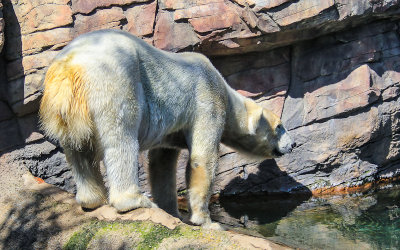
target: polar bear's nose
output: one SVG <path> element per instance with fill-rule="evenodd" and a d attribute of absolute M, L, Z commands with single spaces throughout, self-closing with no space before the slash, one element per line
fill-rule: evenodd
<path fill-rule="evenodd" d="M 294 141 L 291 146 L 292 149 L 296 147 L 296 145 L 297 145 Z"/>

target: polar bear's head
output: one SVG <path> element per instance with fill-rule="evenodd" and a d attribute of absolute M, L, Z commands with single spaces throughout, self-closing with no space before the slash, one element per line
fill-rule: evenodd
<path fill-rule="evenodd" d="M 249 114 L 248 119 L 248 139 L 253 141 L 253 147 L 250 153 L 259 156 L 269 158 L 279 157 L 283 155 L 291 152 L 296 145 L 291 138 L 289 134 L 282 124 L 280 119 L 274 113 L 267 109 L 260 108 L 262 109 L 257 113 Z"/>
<path fill-rule="evenodd" d="M 289 134 L 282 124 L 280 118 L 268 109 L 263 108 L 251 100 L 246 100 L 245 104 L 247 113 L 247 123 L 246 144 L 249 143 L 250 149 L 249 153 L 253 155 L 265 158 L 272 158 L 279 157 L 287 153 L 290 153 L 296 145 L 291 138 Z"/>
<path fill-rule="evenodd" d="M 296 145 L 291 138 L 289 134 L 282 124 L 280 118 L 268 109 L 263 108 L 250 99 L 247 99 L 243 102 L 246 109 L 246 117 L 242 116 L 241 132 L 236 134 L 235 138 L 225 139 L 227 145 L 234 148 L 240 152 L 253 157 L 265 159 L 268 158 L 275 158 L 291 152 Z"/>

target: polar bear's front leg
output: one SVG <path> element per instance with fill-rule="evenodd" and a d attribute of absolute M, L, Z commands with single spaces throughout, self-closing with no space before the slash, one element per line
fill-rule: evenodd
<path fill-rule="evenodd" d="M 190 221 L 195 224 L 200 225 L 206 228 L 213 229 L 222 230 L 223 228 L 217 223 L 212 223 L 210 216 L 208 207 L 209 201 L 211 194 L 212 184 L 214 179 L 215 173 L 217 167 L 218 155 L 218 150 L 214 150 L 216 151 L 205 155 L 200 156 L 193 153 L 191 154 L 190 161 L 186 169 L 187 179 L 188 192 L 190 205 L 191 215 Z"/>
<path fill-rule="evenodd" d="M 142 207 L 157 207 L 151 200 L 142 194 L 138 186 L 138 162 L 139 146 L 137 138 L 126 132 L 130 130 L 116 127 L 107 134 L 109 135 L 102 138 L 104 151 L 104 162 L 106 169 L 109 182 L 109 203 L 120 212 L 123 212 Z"/>
<path fill-rule="evenodd" d="M 211 123 L 198 123 L 194 128 L 193 133 L 189 135 L 188 139 L 189 143 L 190 158 L 186 170 L 186 181 L 188 189 L 188 193 L 191 213 L 190 221 L 195 224 L 208 228 L 221 230 L 223 228 L 217 223 L 212 223 L 209 212 L 208 205 L 212 190 L 212 186 L 218 165 L 219 151 L 220 131 L 217 129 L 213 131 L 208 128 L 217 128 L 221 126 L 208 126 Z M 204 126 L 208 127 L 207 136 L 204 136 L 206 129 Z"/>

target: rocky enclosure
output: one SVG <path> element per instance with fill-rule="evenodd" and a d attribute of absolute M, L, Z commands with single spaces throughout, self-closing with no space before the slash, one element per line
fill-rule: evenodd
<path fill-rule="evenodd" d="M 298 144 L 292 154 L 276 160 L 269 160 L 259 164 L 245 158 L 222 146 L 219 171 L 214 189 L 223 195 L 259 193 L 327 192 L 338 191 L 394 179 L 400 176 L 400 103 L 400 41 L 399 30 L 400 1 L 396 0 L 193 0 L 106 0 L 96 1 L 74 0 L 2 0 L 0 8 L 0 153 L 9 161 L 16 161 L 25 166 L 35 175 L 71 191 L 74 187 L 64 156 L 57 145 L 46 140 L 38 128 L 37 111 L 41 95 L 41 80 L 48 65 L 61 48 L 78 35 L 93 30 L 108 28 L 127 30 L 159 48 L 171 51 L 197 51 L 207 55 L 232 87 L 280 115 Z M 179 163 L 178 176 L 179 191 L 184 189 L 184 171 L 187 153 L 183 152 Z M 141 185 L 147 190 L 145 152 L 142 157 Z"/>

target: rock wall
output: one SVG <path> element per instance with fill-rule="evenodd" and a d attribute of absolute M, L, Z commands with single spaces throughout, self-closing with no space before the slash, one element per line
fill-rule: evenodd
<path fill-rule="evenodd" d="M 321 193 L 344 190 L 400 176 L 399 157 L 399 60 L 400 52 L 399 23 L 400 0 L 325 0 L 190 0 L 107 0 L 95 1 L 73 0 L 2 0 L 0 12 L 0 153 L 9 161 L 17 161 L 26 166 L 34 175 L 72 191 L 74 186 L 64 156 L 56 143 L 47 141 L 38 128 L 37 111 L 41 96 L 41 80 L 52 58 L 73 38 L 88 31 L 107 28 L 122 29 L 132 33 L 158 48 L 171 51 L 196 51 L 207 55 L 232 87 L 280 115 L 298 144 L 293 153 L 280 159 L 264 161 L 260 164 L 244 158 L 224 146 L 221 150 L 220 167 L 214 191 L 227 195 L 257 193 L 308 192 Z M 179 190 L 184 189 L 184 170 L 187 152 L 183 152 L 179 163 L 178 180 Z M 146 190 L 146 161 L 143 153 L 140 180 Z"/>

